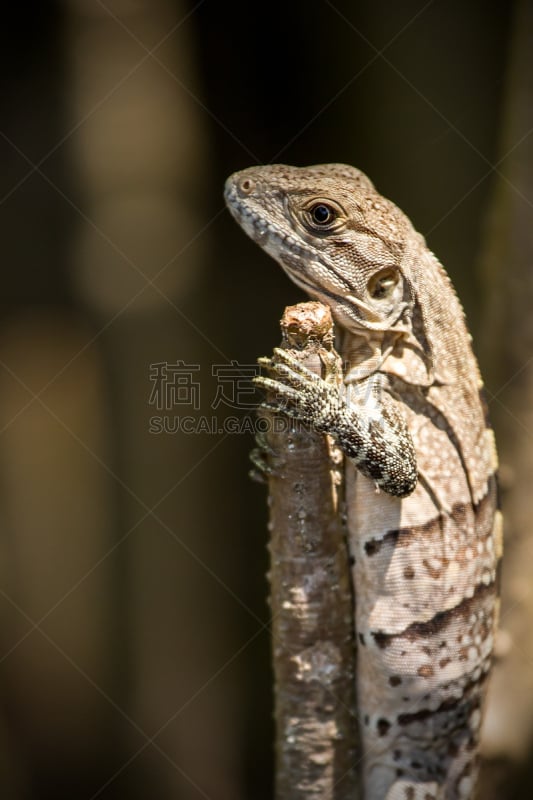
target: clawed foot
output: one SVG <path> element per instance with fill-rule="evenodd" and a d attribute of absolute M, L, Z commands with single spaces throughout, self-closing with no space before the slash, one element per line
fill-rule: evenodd
<path fill-rule="evenodd" d="M 276 396 L 276 398 L 265 401 L 260 406 L 269 410 L 282 413 L 299 420 L 308 425 L 318 432 L 326 433 L 335 425 L 335 421 L 346 404 L 336 386 L 327 382 L 308 369 L 286 351 L 276 347 L 272 358 L 259 358 L 258 363 L 268 369 L 275 377 L 259 376 L 253 379 L 255 385 Z"/>
<path fill-rule="evenodd" d="M 276 456 L 276 452 L 268 443 L 265 433 L 260 431 L 256 434 L 255 439 L 257 446 L 250 452 L 249 457 L 253 467 L 249 473 L 250 478 L 255 481 L 261 483 L 266 483 L 269 476 L 277 475 L 277 471 L 271 464 L 272 458 Z"/>
<path fill-rule="evenodd" d="M 270 371 L 272 377 L 255 377 L 254 384 L 268 391 L 268 398 L 261 406 L 299 420 L 317 432 L 331 435 L 344 453 L 362 474 L 374 481 L 375 485 L 393 496 L 404 497 L 413 492 L 417 483 L 418 475 L 414 445 L 405 419 L 387 392 L 378 392 L 370 378 L 358 385 L 360 399 L 354 396 L 348 405 L 337 384 L 323 379 L 305 367 L 285 350 L 276 347 L 272 358 L 259 358 L 259 363 Z"/>

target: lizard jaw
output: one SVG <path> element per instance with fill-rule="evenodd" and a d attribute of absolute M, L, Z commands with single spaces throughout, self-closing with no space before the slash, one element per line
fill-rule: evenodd
<path fill-rule="evenodd" d="M 298 257 L 310 259 L 313 255 L 312 251 L 302 247 L 301 242 L 294 236 L 288 235 L 275 226 L 267 222 L 260 208 L 255 209 L 253 199 L 243 194 L 242 189 L 239 191 L 238 173 L 229 177 L 225 185 L 224 197 L 229 210 L 248 236 L 258 244 L 285 268 L 282 258 L 286 250 Z"/>

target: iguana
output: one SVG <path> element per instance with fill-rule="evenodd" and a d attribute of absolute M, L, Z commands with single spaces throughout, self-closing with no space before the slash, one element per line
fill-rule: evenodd
<path fill-rule="evenodd" d="M 358 714 L 363 746 L 362 783 L 364 800 L 464 800 L 475 796 L 483 699 L 490 668 L 498 606 L 498 569 L 502 548 L 502 525 L 497 499 L 497 459 L 493 432 L 488 422 L 481 380 L 461 306 L 446 272 L 403 212 L 379 194 L 365 174 L 349 165 L 329 164 L 300 168 L 282 165 L 251 167 L 229 177 L 224 194 L 231 212 L 248 235 L 279 263 L 292 280 L 312 297 L 330 306 L 340 334 L 340 350 L 345 366 L 344 391 L 320 379 L 279 349 L 271 361 L 271 377 L 260 378 L 260 384 L 280 397 L 279 408 L 336 439 L 346 456 L 345 487 L 355 606 Z"/>

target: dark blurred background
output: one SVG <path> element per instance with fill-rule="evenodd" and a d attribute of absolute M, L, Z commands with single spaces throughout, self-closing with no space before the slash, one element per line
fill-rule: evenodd
<path fill-rule="evenodd" d="M 257 3 L 162 0 L 31 0 L 4 8 L 0 36 L 0 238 L 3 255 L 0 334 L 0 793 L 10 800 L 94 800 L 100 798 L 172 800 L 266 800 L 272 793 L 272 701 L 266 572 L 268 568 L 265 489 L 247 480 L 250 433 L 217 433 L 226 418 L 246 420 L 249 387 L 240 377 L 278 342 L 282 307 L 304 298 L 277 266 L 243 235 L 223 208 L 222 185 L 229 172 L 254 164 L 281 161 L 297 165 L 342 160 L 364 169 L 382 192 L 406 211 L 448 269 L 466 308 L 484 372 L 501 451 L 508 545 L 498 662 L 486 724 L 484 798 L 531 798 L 533 722 L 532 549 L 528 538 L 533 470 L 532 163 L 532 2 L 333 0 Z M 190 433 L 177 428 L 184 415 L 191 418 Z"/>

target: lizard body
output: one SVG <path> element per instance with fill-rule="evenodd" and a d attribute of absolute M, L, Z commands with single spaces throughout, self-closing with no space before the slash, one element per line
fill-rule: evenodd
<path fill-rule="evenodd" d="M 461 307 L 445 271 L 406 216 L 395 205 L 381 196 L 363 173 L 349 166 L 335 164 L 301 168 L 278 165 L 251 168 L 231 176 L 226 183 L 226 203 L 241 226 L 310 296 L 330 306 L 342 336 L 340 353 L 346 366 L 344 394 L 278 353 L 270 365 L 274 376 L 261 379 L 261 384 L 284 398 L 284 411 L 335 437 L 347 456 L 345 475 L 349 540 L 355 598 L 358 714 L 363 746 L 362 786 L 364 800 L 465 800 L 474 797 L 483 696 L 490 666 L 497 612 L 497 569 L 501 555 L 501 516 L 497 508 L 495 444 L 486 416 L 481 380 Z"/>

